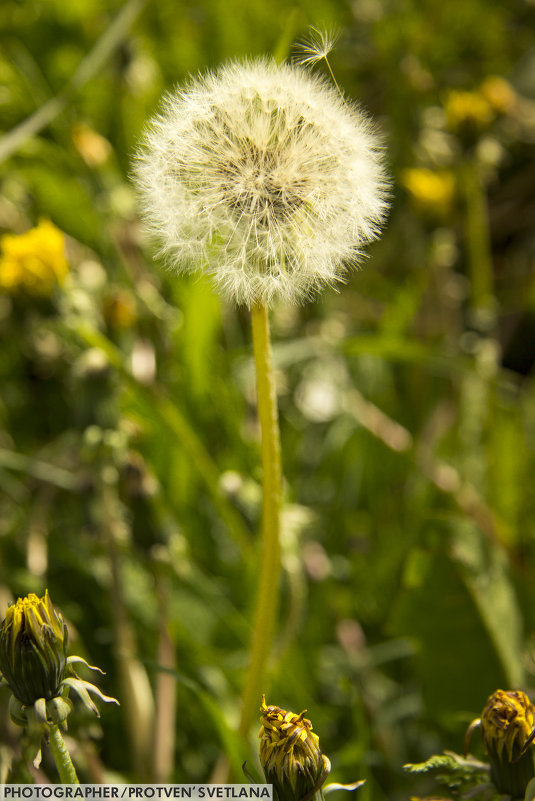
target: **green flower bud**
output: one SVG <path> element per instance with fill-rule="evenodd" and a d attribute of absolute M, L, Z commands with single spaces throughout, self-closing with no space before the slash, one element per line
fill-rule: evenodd
<path fill-rule="evenodd" d="M 507 692 L 498 690 L 489 697 L 481 716 L 481 724 L 483 739 L 490 760 L 492 781 L 498 790 L 515 798 L 523 797 L 527 784 L 535 775 L 533 749 L 530 745 L 534 724 L 534 708 L 527 696 L 521 691 Z"/>
<path fill-rule="evenodd" d="M 61 694 L 61 684 L 63 680 L 66 662 L 67 628 L 61 616 L 54 608 L 46 591 L 43 599 L 32 593 L 8 607 L 7 614 L 0 628 L 0 671 L 16 698 L 25 706 L 32 706 L 38 699 L 43 698 L 47 701 Z"/>
<path fill-rule="evenodd" d="M 305 711 L 298 715 L 275 706 L 267 706 L 263 695 L 261 710 L 260 751 L 260 760 L 267 782 L 273 784 L 276 801 L 306 801 L 314 796 L 321 788 L 330 770 L 330 762 L 321 752 L 318 736 L 313 732 L 311 722 L 303 716 Z"/>

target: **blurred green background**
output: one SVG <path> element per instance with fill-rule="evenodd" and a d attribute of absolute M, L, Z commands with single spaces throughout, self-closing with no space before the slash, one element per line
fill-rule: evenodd
<path fill-rule="evenodd" d="M 406 798 L 416 791 L 400 767 L 446 748 L 461 750 L 464 731 L 494 689 L 531 688 L 534 674 L 535 458 L 535 234 L 535 5 L 532 0 L 476 0 L 438 4 L 433 0 L 301 0 L 205 0 L 199 1 L 3 0 L 0 9 L 0 154 L 0 245 L 0 598 L 2 611 L 16 596 L 48 590 L 71 628 L 72 651 L 107 670 L 99 685 L 122 705 L 103 709 L 100 721 L 80 709 L 70 720 L 67 738 L 84 781 L 112 780 L 200 782 L 219 778 L 224 752 L 237 771 L 244 757 L 255 770 L 255 732 L 248 749 L 235 737 L 257 573 L 261 481 L 248 313 L 221 304 L 206 283 L 164 273 L 139 223 L 129 169 L 144 124 L 164 91 L 191 74 L 231 58 L 287 51 L 313 25 L 341 33 L 330 61 L 340 86 L 374 115 L 384 134 L 394 186 L 388 227 L 361 271 L 351 274 L 346 285 L 301 308 L 276 307 L 272 313 L 285 475 L 282 601 L 278 634 L 266 690 L 268 702 L 299 712 L 306 707 L 338 781 L 368 780 L 358 799 Z M 53 271 L 40 287 L 26 275 L 16 241 L 46 257 L 46 222 L 42 240 L 12 239 L 48 220 L 66 236 L 68 276 L 57 283 Z M 9 724 L 0 734 L 0 780 L 18 762 L 20 730 Z M 0 712 L 7 721 L 8 692 L 1 690 Z M 40 777 L 55 773 L 45 757 Z"/>

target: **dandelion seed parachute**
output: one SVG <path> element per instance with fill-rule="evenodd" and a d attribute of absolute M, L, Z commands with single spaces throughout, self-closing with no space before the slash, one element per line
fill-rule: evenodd
<path fill-rule="evenodd" d="M 133 170 L 147 224 L 161 242 L 161 254 L 175 271 L 210 273 L 217 289 L 240 305 L 268 304 L 276 298 L 296 303 L 314 294 L 320 288 L 343 280 L 349 267 L 361 259 L 364 246 L 377 237 L 386 211 L 386 182 L 381 144 L 370 121 L 359 109 L 343 100 L 329 84 L 296 66 L 260 60 L 245 63 L 231 63 L 192 80 L 184 89 L 177 89 L 165 98 L 161 112 L 150 121 Z"/>
<path fill-rule="evenodd" d="M 302 65 L 313 65 L 322 60 L 327 58 L 329 54 L 333 49 L 339 37 L 339 33 L 335 31 L 323 31 L 311 25 L 308 37 L 304 37 L 297 42 L 295 46 L 296 62 Z"/>

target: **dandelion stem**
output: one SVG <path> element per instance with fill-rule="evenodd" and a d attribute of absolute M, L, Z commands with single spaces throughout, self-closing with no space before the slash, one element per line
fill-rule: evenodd
<path fill-rule="evenodd" d="M 280 545 L 279 541 L 281 494 L 281 464 L 280 441 L 274 374 L 272 360 L 268 310 L 265 305 L 258 303 L 252 307 L 253 344 L 257 378 L 258 414 L 261 427 L 263 483 L 262 534 L 260 574 L 250 653 L 250 660 L 242 697 L 242 710 L 239 730 L 243 736 L 247 734 L 256 714 L 261 698 L 266 667 L 274 634 L 278 603 L 278 589 L 280 569 Z"/>
<path fill-rule="evenodd" d="M 466 233 L 468 266 L 471 283 L 471 305 L 476 315 L 484 315 L 483 322 L 488 316 L 488 323 L 494 322 L 495 308 L 495 301 L 493 291 L 493 274 L 488 215 L 487 202 L 484 188 L 478 165 L 468 159 L 462 167 L 461 176 L 466 206 Z"/>
<path fill-rule="evenodd" d="M 62 784 L 80 784 L 69 753 L 66 747 L 60 730 L 58 724 L 54 724 L 49 726 L 49 744 L 60 778 Z"/>

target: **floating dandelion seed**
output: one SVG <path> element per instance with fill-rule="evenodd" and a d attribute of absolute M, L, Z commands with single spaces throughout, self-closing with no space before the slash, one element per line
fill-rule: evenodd
<path fill-rule="evenodd" d="M 294 47 L 296 54 L 295 58 L 296 62 L 304 66 L 309 65 L 313 65 L 324 59 L 327 60 L 329 54 L 334 48 L 339 37 L 339 32 L 333 31 L 322 31 L 311 25 L 308 36 L 297 41 Z"/>
<path fill-rule="evenodd" d="M 161 113 L 150 122 L 136 162 L 135 174 L 146 222 L 161 241 L 161 253 L 176 272 L 204 272 L 211 275 L 219 291 L 240 305 L 268 304 L 275 298 L 296 302 L 310 296 L 321 287 L 343 281 L 349 266 L 357 264 L 366 245 L 377 237 L 387 208 L 382 148 L 372 123 L 359 109 L 343 100 L 330 85 L 299 67 L 260 60 L 246 63 L 229 63 L 217 71 L 193 79 L 185 89 L 177 89 L 166 97 Z"/>

